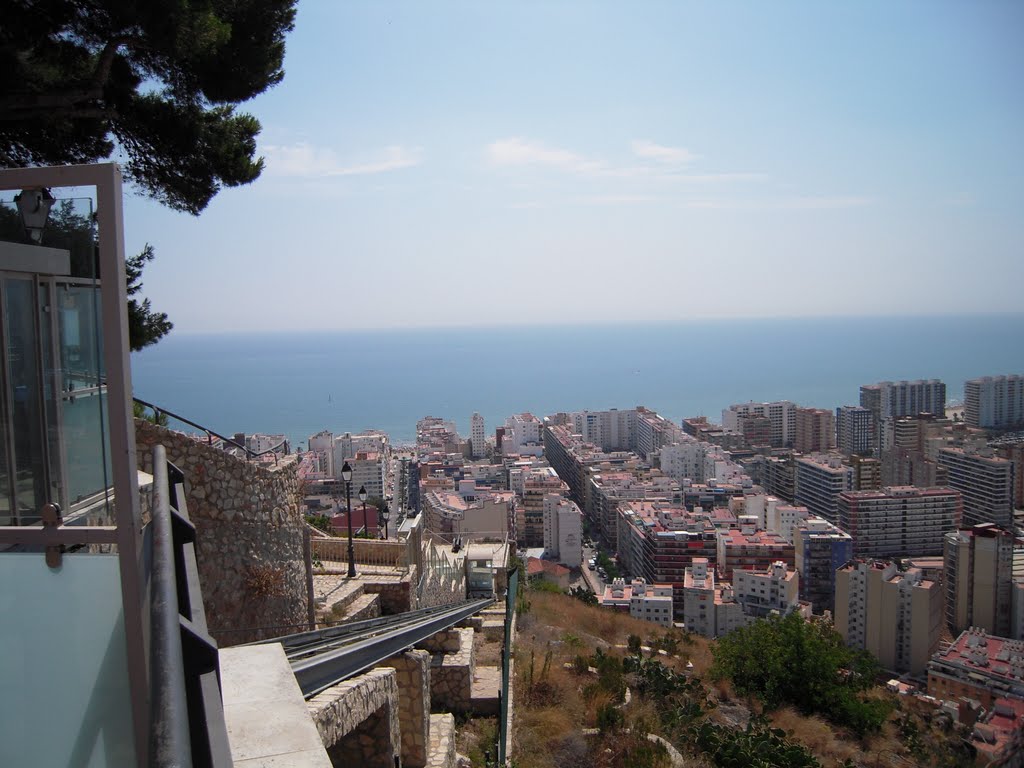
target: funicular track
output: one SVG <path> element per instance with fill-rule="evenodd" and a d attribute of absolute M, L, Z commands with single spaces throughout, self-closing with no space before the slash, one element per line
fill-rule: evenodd
<path fill-rule="evenodd" d="M 289 635 L 258 643 L 281 643 L 304 696 L 308 699 L 327 688 L 368 669 L 440 631 L 447 629 L 493 604 L 493 597 L 429 608 L 317 630 Z"/>

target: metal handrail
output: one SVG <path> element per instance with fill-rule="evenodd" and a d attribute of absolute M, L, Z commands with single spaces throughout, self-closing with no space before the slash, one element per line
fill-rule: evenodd
<path fill-rule="evenodd" d="M 133 402 L 152 410 L 156 418 L 165 415 L 201 431 L 207 435 L 208 444 L 212 445 L 213 437 L 244 451 L 247 459 L 258 458 L 269 453 L 275 453 L 275 465 L 277 461 L 276 451 L 288 443 L 287 438 L 270 448 L 260 452 L 256 452 L 230 438 L 224 436 L 209 428 L 192 421 L 167 409 L 148 402 L 133 396 Z"/>
<path fill-rule="evenodd" d="M 208 633 L 194 550 L 195 530 L 188 517 L 183 494 L 184 474 L 167 461 L 165 447 L 158 445 L 153 448 L 153 489 L 152 522 L 145 533 L 150 534 L 152 551 L 150 581 L 151 614 L 150 651 L 150 734 L 148 748 L 148 765 L 152 768 L 190 767 L 203 768 L 227 768 L 232 762 L 223 711 L 217 646 Z"/>

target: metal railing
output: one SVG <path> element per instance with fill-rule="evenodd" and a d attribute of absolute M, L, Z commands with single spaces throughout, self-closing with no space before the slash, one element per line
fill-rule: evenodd
<path fill-rule="evenodd" d="M 232 763 L 222 705 L 217 645 L 208 634 L 194 549 L 195 529 L 188 518 L 184 500 L 184 475 L 167 461 L 164 446 L 153 447 L 154 476 L 152 521 L 150 529 L 152 542 L 150 667 L 150 716 L 149 767 L 154 768 L 223 768 L 228 768 Z"/>
<path fill-rule="evenodd" d="M 403 574 L 408 573 L 412 559 L 408 543 L 404 541 L 391 541 L 356 538 L 353 542 L 354 562 L 359 565 L 398 570 Z M 318 561 L 322 565 L 326 563 L 348 563 L 348 537 L 310 537 L 311 555 L 314 562 Z"/>
<path fill-rule="evenodd" d="M 255 452 L 231 438 L 226 437 L 209 428 L 192 421 L 169 410 L 143 400 L 133 397 L 133 402 L 152 411 L 157 422 L 163 415 L 190 426 L 206 434 L 208 444 L 212 447 L 214 438 L 243 451 L 247 460 L 261 457 L 267 454 L 274 454 L 276 465 L 277 461 L 277 451 L 283 446 L 287 447 L 288 439 L 283 440 L 275 446 L 260 452 Z"/>

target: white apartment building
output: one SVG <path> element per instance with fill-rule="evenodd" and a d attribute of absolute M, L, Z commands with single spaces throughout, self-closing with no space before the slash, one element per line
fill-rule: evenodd
<path fill-rule="evenodd" d="M 871 385 L 863 385 L 860 389 L 860 404 L 873 412 L 877 424 L 884 418 L 895 418 L 905 416 L 916 416 L 924 411 L 942 419 L 945 413 L 946 393 L 945 384 L 938 379 L 928 380 L 900 381 L 896 382 L 886 381 Z"/>
<path fill-rule="evenodd" d="M 795 542 L 795 530 L 806 522 L 811 516 L 810 512 L 807 507 L 785 504 L 774 497 L 768 496 L 766 500 L 766 510 L 765 529 L 777 533 L 791 543 Z"/>
<path fill-rule="evenodd" d="M 647 584 L 643 578 L 634 579 L 628 584 L 621 578 L 616 578 L 607 586 L 599 601 L 602 606 L 628 611 L 632 617 L 665 626 L 671 626 L 673 614 L 673 589 L 671 584 Z"/>
<path fill-rule="evenodd" d="M 335 473 L 334 464 L 334 436 L 332 432 L 325 430 L 308 437 L 308 450 L 322 457 L 322 460 L 318 460 L 318 468 L 328 476 L 333 477 Z"/>
<path fill-rule="evenodd" d="M 389 450 L 389 436 L 385 433 L 370 430 L 354 435 L 348 432 L 334 438 L 333 452 L 334 456 L 333 460 L 336 472 L 340 473 L 340 469 L 346 461 L 350 461 L 359 453 L 375 453 L 385 457 Z"/>
<path fill-rule="evenodd" d="M 838 498 L 840 493 L 854 490 L 854 471 L 852 467 L 843 464 L 839 455 L 815 455 L 797 458 L 795 462 L 795 486 L 794 499 L 796 504 L 806 506 L 813 515 L 823 518 L 834 524 L 838 524 Z"/>
<path fill-rule="evenodd" d="M 735 600 L 741 605 L 744 613 L 750 618 L 764 618 L 774 613 L 783 616 L 799 609 L 799 576 L 796 570 L 789 569 L 783 561 L 775 561 L 767 571 L 760 571 L 737 569 L 733 571 L 733 583 Z"/>
<path fill-rule="evenodd" d="M 382 453 L 376 452 L 359 451 L 351 458 L 347 460 L 352 472 L 352 497 L 355 501 L 359 488 L 365 487 L 368 497 L 385 498 L 384 483 L 385 461 Z M 340 463 L 336 462 L 335 467 L 339 478 L 344 462 Z"/>
<path fill-rule="evenodd" d="M 624 410 L 613 409 L 595 412 L 587 411 L 571 413 L 573 433 L 581 435 L 584 441 L 591 443 L 606 451 L 631 450 L 636 442 L 635 436 L 637 413 L 635 409 Z"/>
<path fill-rule="evenodd" d="M 965 420 L 969 427 L 994 429 L 1012 427 L 1024 423 L 1024 375 L 1003 375 L 982 377 L 965 382 Z"/>
<path fill-rule="evenodd" d="M 541 441 L 541 422 L 533 414 L 526 412 L 507 417 L 505 427 L 506 431 L 502 443 L 502 452 L 506 455 L 524 455 L 539 456 L 543 455 L 543 445 Z"/>
<path fill-rule="evenodd" d="M 747 473 L 737 464 L 730 459 L 723 448 L 717 445 L 690 438 L 684 434 L 683 438 L 676 442 L 662 446 L 660 450 L 660 459 L 661 469 L 664 474 L 680 483 L 687 479 L 695 483 L 704 483 L 712 479 L 722 482 L 740 482 L 748 477 Z"/>
<path fill-rule="evenodd" d="M 731 405 L 722 412 L 722 425 L 727 429 L 735 431 L 741 431 L 740 417 L 749 416 L 767 417 L 771 424 L 771 444 L 774 448 L 791 446 L 796 436 L 796 413 L 798 406 L 789 401 L 772 402 L 758 403 L 751 402 Z"/>
<path fill-rule="evenodd" d="M 471 418 L 471 452 L 474 459 L 486 457 L 485 420 L 478 412 L 474 412 Z"/>
<path fill-rule="evenodd" d="M 694 558 L 691 566 L 685 568 L 684 574 L 683 595 L 684 602 L 683 617 L 687 629 L 709 638 L 716 638 L 748 624 L 750 620 L 743 611 L 741 604 L 736 601 L 733 589 L 727 584 L 716 587 L 714 567 L 710 566 L 707 558 Z"/>
<path fill-rule="evenodd" d="M 544 496 L 543 507 L 543 541 L 546 552 L 558 562 L 570 568 L 579 568 L 582 564 L 582 513 L 575 503 L 558 494 L 550 493 Z"/>

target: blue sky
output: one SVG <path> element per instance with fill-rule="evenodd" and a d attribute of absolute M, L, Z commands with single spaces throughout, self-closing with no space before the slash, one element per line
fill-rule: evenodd
<path fill-rule="evenodd" d="M 126 237 L 132 253 L 149 241 L 158 255 L 145 274 L 145 292 L 182 332 L 674 321 L 693 318 L 1021 311 L 1024 276 L 1024 4 L 1018 2 L 696 3 L 376 3 L 302 0 L 287 46 L 285 82 L 242 107 L 261 120 L 265 174 L 249 187 L 222 191 L 199 219 L 171 211 L 135 194 L 126 203 Z"/>

